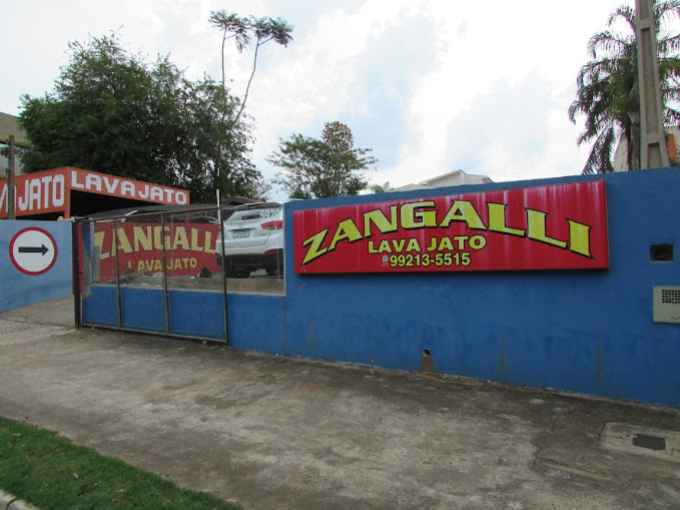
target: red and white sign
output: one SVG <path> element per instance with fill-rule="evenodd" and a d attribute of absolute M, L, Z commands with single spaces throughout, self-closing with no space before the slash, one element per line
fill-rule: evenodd
<path fill-rule="evenodd" d="M 17 176 L 15 180 L 15 201 L 17 217 L 40 214 L 60 212 L 66 217 L 70 216 L 71 191 L 85 192 L 160 204 L 184 205 L 189 203 L 189 192 L 185 190 L 70 167 L 62 167 L 55 169 L 38 172 L 27 175 Z M 7 218 L 9 209 L 7 183 L 7 179 L 0 179 L 0 218 Z"/>
<path fill-rule="evenodd" d="M 295 273 L 332 273 L 530 270 L 565 269 L 600 269 L 609 267 L 605 181 L 594 181 L 383 202 L 294 212 L 294 253 Z"/>
<path fill-rule="evenodd" d="M 12 263 L 16 269 L 25 274 L 35 276 L 43 274 L 50 270 L 54 265 L 57 259 L 58 253 L 57 244 L 52 236 L 45 230 L 35 227 L 30 227 L 21 230 L 12 237 L 9 247 L 9 255 Z"/>

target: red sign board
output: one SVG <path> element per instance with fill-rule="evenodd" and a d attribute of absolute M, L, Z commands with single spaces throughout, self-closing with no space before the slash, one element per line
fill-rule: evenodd
<path fill-rule="evenodd" d="M 99 222 L 95 224 L 93 243 L 98 253 L 100 281 L 107 282 L 116 278 L 116 260 L 118 260 L 120 276 L 130 272 L 149 275 L 162 274 L 165 265 L 168 276 L 196 276 L 204 267 L 215 273 L 222 270 L 217 263 L 216 241 L 220 226 L 215 224 L 197 223 L 172 223 L 164 226 L 157 223 L 129 222 L 122 223 L 117 226 L 114 233 L 113 222 Z M 165 244 L 165 260 L 163 260 L 163 248 Z"/>
<path fill-rule="evenodd" d="M 17 176 L 15 180 L 15 209 L 17 217 L 59 212 L 68 218 L 70 209 L 71 191 L 85 192 L 159 204 L 185 205 L 189 203 L 189 191 L 91 171 L 68 167 L 54 169 Z M 8 199 L 7 179 L 0 179 L 0 219 L 8 217 L 9 204 Z"/>
<path fill-rule="evenodd" d="M 304 274 L 327 273 L 412 272 L 577 269 L 600 269 L 609 267 L 605 181 L 594 181 L 364 204 L 294 212 L 294 248 L 295 272 Z"/>

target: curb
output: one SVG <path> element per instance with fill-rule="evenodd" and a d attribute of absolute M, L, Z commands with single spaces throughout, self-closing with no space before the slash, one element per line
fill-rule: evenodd
<path fill-rule="evenodd" d="M 5 492 L 0 489 L 0 510 L 38 510 L 36 507 L 20 500 Z"/>

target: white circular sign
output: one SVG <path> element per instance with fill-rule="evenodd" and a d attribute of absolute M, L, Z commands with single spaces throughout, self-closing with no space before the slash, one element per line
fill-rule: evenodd
<path fill-rule="evenodd" d="M 57 259 L 57 245 L 53 237 L 46 231 L 37 227 L 30 227 L 21 230 L 14 235 L 9 246 L 9 254 L 12 262 L 16 269 L 25 274 L 30 275 L 39 275 L 47 272 L 53 267 Z"/>

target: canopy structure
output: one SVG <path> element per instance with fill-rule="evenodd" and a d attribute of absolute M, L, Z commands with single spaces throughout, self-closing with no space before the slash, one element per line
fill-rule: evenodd
<path fill-rule="evenodd" d="M 77 216 L 86 216 L 94 213 L 116 209 L 160 204 L 174 206 L 184 206 L 190 203 L 190 191 L 71 167 L 62 167 L 15 177 L 15 210 L 17 219 L 42 219 L 47 220 Z M 9 207 L 8 198 L 8 179 L 0 179 L 0 219 L 8 218 Z"/>

